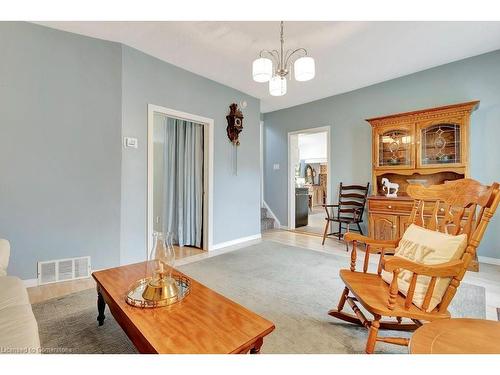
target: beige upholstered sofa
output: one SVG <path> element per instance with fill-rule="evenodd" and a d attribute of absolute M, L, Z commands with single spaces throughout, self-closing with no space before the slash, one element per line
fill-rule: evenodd
<path fill-rule="evenodd" d="M 10 245 L 8 241 L 4 239 L 0 239 L 0 353 L 38 353 L 40 346 L 38 328 L 29 300 L 27 291 L 23 283 L 19 278 L 11 276 L 7 276 L 7 269 L 10 253 Z"/>

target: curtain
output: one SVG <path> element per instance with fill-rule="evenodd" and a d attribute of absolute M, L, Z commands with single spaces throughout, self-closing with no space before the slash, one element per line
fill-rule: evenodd
<path fill-rule="evenodd" d="M 160 120 L 164 128 L 164 166 L 165 170 L 163 176 L 163 231 L 173 233 L 173 241 L 181 246 L 191 246 L 202 247 L 203 197 L 203 125 L 187 121 L 161 116 Z"/>

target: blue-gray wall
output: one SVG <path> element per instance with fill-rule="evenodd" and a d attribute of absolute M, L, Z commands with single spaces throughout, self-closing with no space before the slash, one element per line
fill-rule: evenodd
<path fill-rule="evenodd" d="M 87 255 L 91 255 L 94 268 L 110 267 L 119 263 L 120 236 L 121 132 L 121 45 L 80 36 L 26 23 L 0 22 L 0 237 L 10 239 L 12 251 L 8 273 L 27 279 L 36 277 L 36 261 Z"/>
<path fill-rule="evenodd" d="M 481 101 L 479 109 L 473 113 L 471 120 L 471 177 L 485 183 L 500 181 L 500 148 L 497 143 L 500 138 L 500 50 L 490 53 L 452 63 L 343 94 L 334 96 L 302 105 L 264 114 L 264 137 L 265 141 L 264 172 L 265 189 L 264 198 L 283 226 L 287 224 L 287 133 L 296 130 L 329 125 L 331 129 L 332 160 L 329 166 L 329 182 L 332 186 L 332 191 L 336 194 L 340 181 L 363 183 L 371 180 L 371 128 L 364 119 L 381 115 L 468 101 L 477 99 Z M 500 219 L 497 214 L 490 225 L 479 251 L 479 255 L 500 258 Z M 273 163 L 280 163 L 280 170 L 273 170 Z"/>
<path fill-rule="evenodd" d="M 103 41 L 27 23 L 0 22 L 0 237 L 9 239 L 13 245 L 8 273 L 27 279 L 36 277 L 36 262 L 85 255 L 91 255 L 94 270 L 142 260 L 145 256 L 147 103 L 155 104 L 215 119 L 214 218 L 214 244 L 260 233 L 259 190 L 259 101 L 240 92 L 158 60 L 121 44 Z M 225 134 L 225 117 L 229 103 L 247 100 L 239 157 L 238 176 L 233 175 L 231 164 L 231 146 Z M 139 137 L 139 148 L 122 150 L 121 135 Z"/>
<path fill-rule="evenodd" d="M 139 148 L 135 150 L 124 150 L 122 160 L 122 217 L 121 224 L 122 262 L 132 262 L 144 259 L 146 234 L 146 204 L 147 186 L 146 173 L 147 155 L 145 146 L 147 142 L 147 103 L 158 105 L 214 119 L 214 244 L 249 236 L 260 234 L 260 177 L 259 154 L 259 133 L 260 105 L 259 100 L 237 91 L 154 58 L 134 49 L 123 46 L 123 85 L 122 89 L 123 103 L 123 135 L 139 137 Z M 240 137 L 242 143 L 238 148 L 238 175 L 233 174 L 232 159 L 232 146 L 226 135 L 226 115 L 232 102 L 238 103 L 242 100 L 246 100 L 248 104 L 244 111 L 244 129 Z"/>

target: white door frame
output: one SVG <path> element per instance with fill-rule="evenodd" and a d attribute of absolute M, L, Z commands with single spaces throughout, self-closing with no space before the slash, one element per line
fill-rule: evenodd
<path fill-rule="evenodd" d="M 264 155 L 263 134 L 264 128 L 263 130 L 264 122 L 260 120 L 260 127 L 259 125 L 260 135 L 260 200 L 261 206 L 259 207 L 264 207 Z"/>
<path fill-rule="evenodd" d="M 154 113 L 160 113 L 169 117 L 199 123 L 204 126 L 204 176 L 203 209 L 203 249 L 209 251 L 213 249 L 213 204 L 214 148 L 214 120 L 212 119 L 179 111 L 151 104 L 148 104 L 148 132 L 147 136 L 148 140 L 147 149 L 147 228 L 146 232 L 147 238 L 147 252 L 152 246 L 153 220 L 153 163 L 154 159 L 153 154 L 153 135 Z"/>
<path fill-rule="evenodd" d="M 288 178 L 287 182 L 288 190 L 288 230 L 295 230 L 295 189 L 294 172 L 295 174 L 294 166 L 291 165 L 291 137 L 295 135 L 302 134 L 325 132 L 327 133 L 327 157 L 328 169 L 327 192 L 327 204 L 331 203 L 331 175 L 332 166 L 331 159 L 331 138 L 330 134 L 331 128 L 330 126 L 318 127 L 305 129 L 296 131 L 288 132 L 288 160 L 287 164 Z"/>

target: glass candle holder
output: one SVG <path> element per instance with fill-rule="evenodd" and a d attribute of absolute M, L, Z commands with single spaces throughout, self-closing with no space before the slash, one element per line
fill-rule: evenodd
<path fill-rule="evenodd" d="M 148 276 L 150 279 L 142 295 L 144 299 L 155 301 L 163 300 L 174 297 L 179 293 L 179 289 L 175 279 L 172 278 L 172 270 L 175 264 L 175 254 L 172 242 L 173 235 L 170 233 L 164 234 L 156 231 L 153 235 L 153 246 L 149 255 L 147 270 Z"/>

